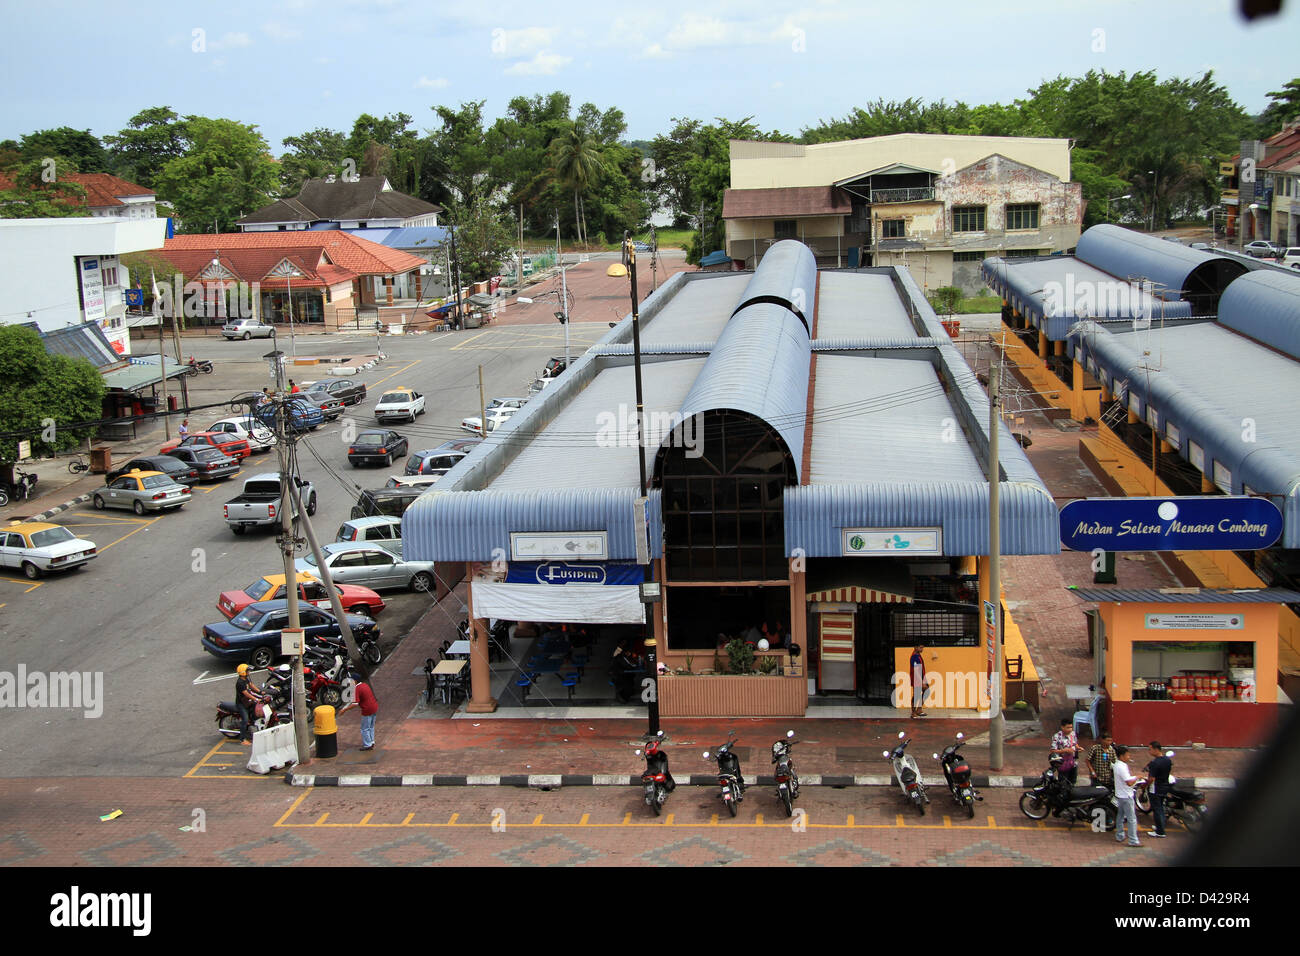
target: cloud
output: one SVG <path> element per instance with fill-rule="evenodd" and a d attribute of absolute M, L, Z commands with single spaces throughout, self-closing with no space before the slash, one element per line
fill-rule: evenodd
<path fill-rule="evenodd" d="M 540 51 L 529 60 L 517 62 L 504 71 L 507 75 L 552 75 L 572 61 L 572 57 L 562 56 L 544 51 Z"/>
<path fill-rule="evenodd" d="M 652 43 L 644 48 L 640 57 L 647 59 L 668 59 L 673 57 L 672 53 L 664 49 L 660 43 Z"/>
<path fill-rule="evenodd" d="M 534 52 L 541 52 L 551 45 L 558 30 L 554 28 L 532 27 L 517 29 L 507 29 L 498 27 L 491 31 L 490 48 L 494 55 L 510 57 L 522 57 Z"/>
<path fill-rule="evenodd" d="M 415 84 L 415 88 L 443 89 L 449 85 L 449 81 L 445 78 L 440 77 L 432 79 L 426 76 L 422 75 Z"/>
<path fill-rule="evenodd" d="M 685 16 L 676 24 L 665 39 L 665 45 L 671 49 L 685 49 L 733 44 L 745 33 L 742 27 L 730 25 L 715 17 L 692 13 Z"/>
<path fill-rule="evenodd" d="M 262 29 L 264 33 L 273 39 L 281 41 L 294 40 L 299 39 L 302 35 L 301 31 L 293 27 L 277 22 L 267 22 L 262 25 Z"/>
<path fill-rule="evenodd" d="M 221 50 L 250 47 L 253 41 L 249 34 L 242 32 L 227 32 L 218 40 L 208 42 L 208 47 L 213 50 Z"/>

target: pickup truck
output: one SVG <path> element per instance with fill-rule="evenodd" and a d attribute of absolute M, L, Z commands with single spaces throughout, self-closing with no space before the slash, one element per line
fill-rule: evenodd
<path fill-rule="evenodd" d="M 236 535 L 243 534 L 249 527 L 270 527 L 280 525 L 280 474 L 272 472 L 253 476 L 245 481 L 242 494 L 226 503 L 223 510 L 225 520 Z M 314 515 L 316 510 L 316 494 L 310 482 L 295 476 L 299 494 L 305 501 L 308 516 Z M 296 511 L 292 517 L 297 518 Z"/>

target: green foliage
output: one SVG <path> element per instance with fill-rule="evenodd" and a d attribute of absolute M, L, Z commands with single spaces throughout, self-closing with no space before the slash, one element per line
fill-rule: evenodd
<path fill-rule="evenodd" d="M 934 289 L 929 298 L 932 306 L 938 314 L 953 314 L 963 297 L 962 290 L 955 286 L 947 286 Z"/>
<path fill-rule="evenodd" d="M 72 161 L 75 165 L 75 170 L 88 173 L 109 172 L 109 156 L 100 140 L 87 130 L 77 131 L 66 126 L 57 129 L 37 131 L 23 136 L 21 140 L 21 150 L 24 160 L 39 161 L 48 157 L 59 157 Z"/>
<path fill-rule="evenodd" d="M 408 114 L 398 113 L 379 118 L 363 113 L 356 121 L 344 149 L 344 156 L 355 161 L 359 176 L 385 176 L 396 191 L 415 196 L 421 195 L 421 177 L 425 147 L 416 130 L 409 128 L 413 120 Z"/>
<path fill-rule="evenodd" d="M 1257 137 L 1261 139 L 1267 138 L 1281 131 L 1285 123 L 1295 120 L 1300 117 L 1300 78 L 1295 78 L 1284 84 L 1281 90 L 1267 93 L 1271 101 L 1257 120 Z"/>
<path fill-rule="evenodd" d="M 99 419 L 105 389 L 101 375 L 86 359 L 47 355 L 39 335 L 31 329 L 20 326 L 0 326 L 0 367 L 6 370 L 0 380 L 0 435 L 15 436 L 0 438 L 0 459 L 12 461 L 16 457 L 18 440 L 30 439 L 33 455 L 44 455 L 76 445 L 85 440 L 87 430 L 64 427 L 72 423 Z M 52 419 L 54 428 L 47 427 Z"/>
<path fill-rule="evenodd" d="M 203 233 L 215 228 L 221 232 L 234 231 L 239 218 L 268 204 L 277 188 L 279 169 L 269 154 L 267 143 L 255 127 L 231 120 L 186 116 L 187 147 L 185 155 L 167 161 L 155 180 L 159 197 L 172 204 L 185 232 Z"/>
<path fill-rule="evenodd" d="M 741 638 L 737 637 L 728 642 L 725 649 L 728 655 L 728 673 L 739 675 L 752 673 L 754 669 L 754 661 L 755 657 L 754 648 Z"/>
<path fill-rule="evenodd" d="M 155 189 L 155 180 L 166 163 L 183 155 L 186 148 L 186 125 L 170 107 L 163 106 L 145 109 L 131 118 L 127 126 L 116 135 L 105 136 L 105 142 L 109 148 L 110 162 L 116 174 L 138 185 Z"/>
<path fill-rule="evenodd" d="M 761 674 L 770 675 L 774 674 L 780 665 L 779 659 L 775 656 L 765 656 L 759 660 L 758 670 Z"/>
<path fill-rule="evenodd" d="M 512 230 L 501 213 L 497 211 L 483 198 L 479 197 L 469 204 L 453 203 L 446 208 L 445 221 L 456 230 L 456 251 L 459 262 L 462 282 L 466 284 L 486 279 L 498 272 L 502 262 L 512 245 Z"/>
<path fill-rule="evenodd" d="M 321 179 L 333 174 L 341 177 L 345 172 L 344 161 L 348 156 L 348 138 L 339 132 L 325 128 L 318 128 L 302 134 L 284 138 L 283 145 L 291 149 L 280 158 L 280 183 L 285 196 L 296 195 L 308 179 Z M 360 175 L 360 161 L 356 160 L 357 175 Z"/>
<path fill-rule="evenodd" d="M 91 216 L 83 204 L 87 192 L 80 184 L 59 178 L 59 172 L 77 171 L 72 161 L 52 157 L 37 159 L 19 160 L 4 168 L 4 173 L 13 184 L 12 188 L 0 190 L 0 218 L 54 218 Z"/>

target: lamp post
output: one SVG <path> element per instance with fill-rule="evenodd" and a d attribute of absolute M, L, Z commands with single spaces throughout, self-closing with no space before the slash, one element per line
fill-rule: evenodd
<path fill-rule="evenodd" d="M 518 296 L 516 302 L 523 305 L 532 305 L 536 299 L 555 295 L 560 302 L 562 310 L 554 313 L 556 319 L 564 326 L 565 338 L 565 368 L 570 365 L 569 313 L 569 308 L 567 288 L 563 292 L 549 291 L 538 293 L 531 297 Z"/>
<path fill-rule="evenodd" d="M 291 336 L 291 349 L 292 357 L 296 360 L 296 341 L 294 329 L 294 325 L 292 295 L 291 281 L 292 277 L 292 269 L 286 276 L 288 300 L 288 312 Z"/>
<path fill-rule="evenodd" d="M 1150 224 L 1150 231 L 1154 232 L 1156 217 L 1156 210 L 1158 199 L 1158 171 L 1154 170 L 1149 170 L 1147 174 L 1154 177 L 1153 181 L 1151 211 Z"/>
<path fill-rule="evenodd" d="M 1117 200 L 1128 200 L 1132 198 L 1131 194 L 1125 194 L 1121 196 L 1107 198 L 1106 203 L 1106 221 L 1110 223 L 1110 202 Z"/>

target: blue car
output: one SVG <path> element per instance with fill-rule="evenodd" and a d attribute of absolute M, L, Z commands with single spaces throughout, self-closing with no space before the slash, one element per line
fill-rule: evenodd
<path fill-rule="evenodd" d="M 201 643 L 204 650 L 221 660 L 246 662 L 256 669 L 268 668 L 281 654 L 281 631 L 288 626 L 287 600 L 280 599 L 253 603 L 233 618 L 204 626 Z M 336 637 L 341 635 L 337 619 L 328 611 L 306 604 L 299 604 L 300 626 L 304 629 L 306 638 Z M 378 663 L 380 630 L 376 623 L 368 617 L 348 614 L 347 618 L 354 637 L 366 660 L 373 664 Z"/>
<path fill-rule="evenodd" d="M 325 420 L 322 410 L 304 399 L 292 398 L 286 404 L 289 427 L 295 431 L 302 431 L 318 428 Z M 267 403 L 256 407 L 255 414 L 257 420 L 271 429 L 275 428 L 276 413 L 274 404 Z"/>

